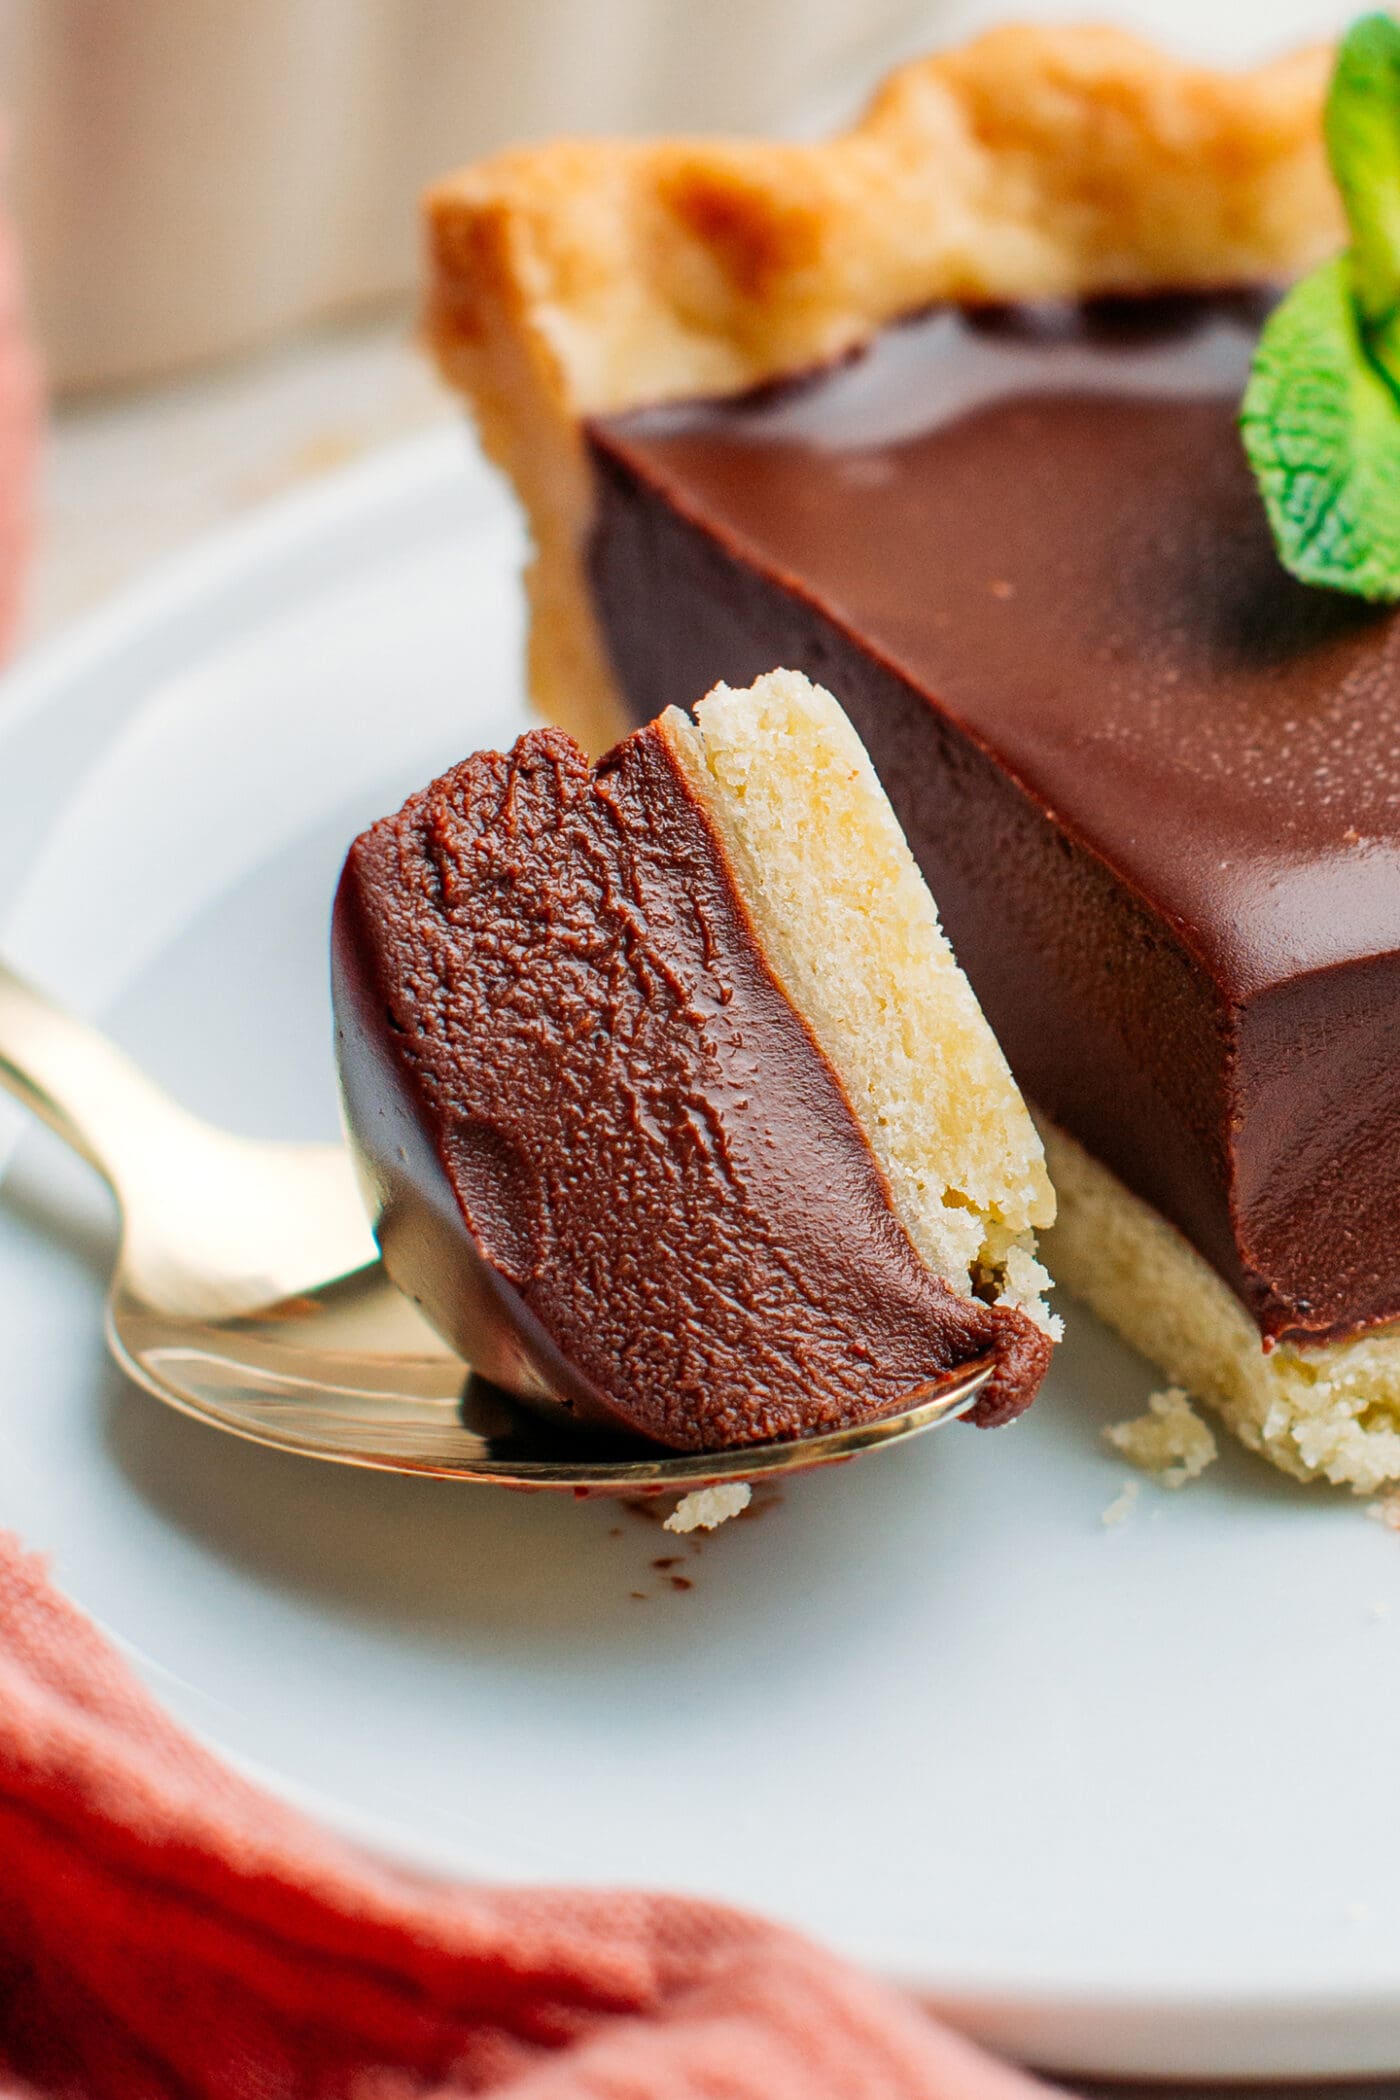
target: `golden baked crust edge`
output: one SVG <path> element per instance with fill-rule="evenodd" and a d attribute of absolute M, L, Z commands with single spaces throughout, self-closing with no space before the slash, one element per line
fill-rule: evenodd
<path fill-rule="evenodd" d="M 1342 243 L 1343 228 L 1319 133 L 1329 54 L 1318 48 L 1250 72 L 1226 73 L 1184 65 L 1126 33 L 1104 28 L 1004 28 L 895 72 L 853 128 L 819 144 L 736 141 L 565 141 L 500 154 L 443 180 L 426 197 L 431 276 L 426 332 L 444 375 L 472 404 L 487 451 L 513 478 L 532 528 L 530 678 L 535 704 L 598 752 L 627 725 L 590 602 L 584 565 L 592 502 L 581 418 L 664 399 L 734 391 L 839 354 L 894 317 L 941 299 L 990 300 L 1249 283 L 1290 278 Z"/>

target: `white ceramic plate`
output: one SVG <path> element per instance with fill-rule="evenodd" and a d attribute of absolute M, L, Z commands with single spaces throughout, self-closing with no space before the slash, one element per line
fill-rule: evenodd
<path fill-rule="evenodd" d="M 400 1854 L 474 1876 L 679 1885 L 776 1912 L 913 1984 L 982 2036 L 1042 2063 L 1085 2070 L 1198 2074 L 1377 2071 L 1400 2065 L 1400 1541 L 1344 1496 L 1300 1491 L 1236 1450 L 1184 1493 L 1146 1487 L 1125 1522 L 1103 1524 L 1125 1474 L 1098 1441 L 1102 1423 L 1140 1410 L 1152 1376 L 1081 1312 L 1026 1422 L 993 1434 L 956 1426 L 904 1449 L 787 1486 L 772 1508 L 691 1550 L 615 1507 L 353 1472 L 248 1447 L 167 1411 L 107 1368 L 98 1317 L 113 1235 L 109 1204 L 84 1170 L 15 1114 L 0 1132 L 0 1520 L 51 1554 L 58 1578 L 119 1640 L 173 1713 L 279 1790 Z M 312 1137 L 336 1130 L 324 952 L 328 900 L 346 841 L 444 763 L 520 728 L 518 532 L 504 500 L 461 439 L 434 436 L 284 505 L 155 581 L 11 677 L 0 701 L 0 950 L 91 1012 L 194 1108 L 248 1132 Z"/>

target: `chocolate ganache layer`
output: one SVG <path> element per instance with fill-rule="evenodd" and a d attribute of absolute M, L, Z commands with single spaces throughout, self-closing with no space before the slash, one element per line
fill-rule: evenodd
<path fill-rule="evenodd" d="M 1334 1339 L 1400 1316 L 1400 633 L 1396 615 L 1299 585 L 1280 567 L 1236 431 L 1237 411 L 1263 307 L 1241 296 L 971 312 L 937 310 L 889 329 L 850 361 L 748 397 L 626 414 L 589 425 L 597 488 L 592 587 L 622 687 L 639 716 L 782 662 L 835 691 L 868 747 L 940 906 L 957 953 L 1027 1095 L 1180 1229 L 1245 1301 L 1267 1342 Z"/>
<path fill-rule="evenodd" d="M 959 1296 L 924 1265 L 893 1210 L 884 1178 L 833 1070 L 772 974 L 733 884 L 725 853 L 659 729 L 633 734 L 595 770 L 561 731 L 532 732 L 509 754 L 472 757 L 355 841 L 336 898 L 332 954 L 341 1078 L 349 1126 L 375 1195 L 385 1265 L 482 1373 L 517 1393 L 562 1401 L 583 1421 L 702 1451 L 838 1428 L 911 1403 L 955 1368 L 992 1355 L 996 1368 L 972 1418 L 1004 1421 L 1031 1400 L 1050 1346 L 1026 1315 Z"/>

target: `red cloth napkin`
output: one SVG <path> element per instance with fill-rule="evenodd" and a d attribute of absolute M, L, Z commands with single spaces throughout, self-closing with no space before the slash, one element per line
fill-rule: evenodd
<path fill-rule="evenodd" d="M 409 2100 L 409 2095 L 508 2094 L 516 2100 L 1044 2100 L 1045 2089 L 932 2022 L 907 2000 L 789 1932 L 714 1905 L 664 1896 L 450 1887 L 407 1874 L 359 1854 L 229 1772 L 163 1715 L 97 1630 L 51 1587 L 40 1562 L 0 1532 L 0 2094 L 148 2100 Z"/>

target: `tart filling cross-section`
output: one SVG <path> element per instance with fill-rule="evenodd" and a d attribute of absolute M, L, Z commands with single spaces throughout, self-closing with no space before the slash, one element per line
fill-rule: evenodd
<path fill-rule="evenodd" d="M 542 147 L 469 168 L 433 193 L 433 340 L 529 508 L 534 534 L 532 674 L 539 703 L 600 742 L 658 705 L 782 662 L 832 686 L 868 747 L 986 1013 L 1044 1124 L 1062 1215 L 1048 1254 L 1057 1275 L 1284 1468 L 1369 1488 L 1400 1475 L 1400 635 L 1396 613 L 1298 583 L 1280 564 L 1239 437 L 1239 405 L 1262 321 L 1281 287 L 1340 247 L 1344 230 L 1320 135 L 1325 51 L 1238 76 L 1189 68 L 1113 31 L 1005 31 L 897 74 L 856 129 L 822 146 L 687 143 Z"/>
<path fill-rule="evenodd" d="M 831 698 L 787 672 L 636 731 L 595 767 L 562 731 L 532 731 L 509 753 L 471 757 L 353 845 L 337 896 L 332 948 L 343 1099 L 389 1272 L 482 1374 L 526 1398 L 564 1405 L 585 1425 L 640 1434 L 677 1449 L 714 1450 L 841 1429 L 917 1403 L 964 1366 L 992 1363 L 971 1419 L 995 1425 L 1029 1405 L 1051 1352 L 1033 1231 L 1054 1216 L 1040 1140 L 938 924 L 934 905 L 857 738 Z"/>

